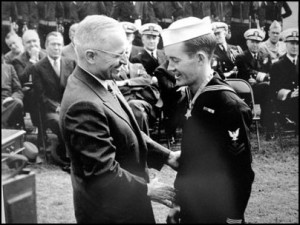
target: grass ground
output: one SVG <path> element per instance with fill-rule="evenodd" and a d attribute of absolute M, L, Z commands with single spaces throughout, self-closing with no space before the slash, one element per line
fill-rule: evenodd
<path fill-rule="evenodd" d="M 262 136 L 261 141 L 261 145 L 262 149 L 259 153 L 256 145 L 257 141 L 253 133 L 252 139 L 253 151 L 253 168 L 256 174 L 252 192 L 245 215 L 246 222 L 251 223 L 299 223 L 299 166 L 298 162 L 299 152 L 298 138 L 292 137 L 284 140 L 284 150 L 281 150 L 277 140 L 270 141 L 266 142 Z M 72 189 L 70 177 L 68 174 L 62 171 L 57 166 L 46 164 L 30 166 L 36 174 L 36 185 L 37 205 L 38 223 L 76 223 L 74 215 L 72 196 Z M 150 172 L 156 174 L 160 181 L 170 184 L 173 183 L 176 173 L 167 166 L 164 166 L 160 172 L 153 170 Z M 168 212 L 168 208 L 160 204 L 154 202 L 153 205 L 156 221 L 158 223 L 165 223 L 166 217 Z M 177 144 L 172 146 L 172 150 L 177 150 L 181 147 Z"/>

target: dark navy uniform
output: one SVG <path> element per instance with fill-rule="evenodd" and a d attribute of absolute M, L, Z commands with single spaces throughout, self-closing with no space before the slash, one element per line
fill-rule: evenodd
<path fill-rule="evenodd" d="M 298 124 L 298 117 L 299 109 L 298 102 L 299 98 L 290 98 L 290 93 L 285 100 L 280 101 L 276 99 L 278 99 L 278 92 L 282 89 L 286 89 L 292 91 L 298 88 L 299 72 L 299 57 L 295 65 L 285 54 L 281 59 L 273 64 L 270 73 L 271 79 L 270 84 L 271 94 L 274 99 L 279 110 L 284 114 L 288 114 L 292 120 Z"/>
<path fill-rule="evenodd" d="M 139 51 L 138 55 L 137 55 L 131 59 L 131 62 L 134 63 L 142 63 L 144 67 L 149 75 L 153 76 L 154 74 L 155 69 L 160 65 L 165 62 L 166 58 L 166 57 L 163 51 L 158 49 L 157 50 L 157 59 L 152 58 L 152 56 L 144 49 L 143 49 Z"/>
<path fill-rule="evenodd" d="M 99 15 L 104 14 L 102 15 L 107 15 L 106 5 L 105 5 L 103 1 L 79 1 L 81 2 L 77 2 L 78 6 L 78 16 L 80 21 L 84 19 L 86 16 L 91 15 Z"/>
<path fill-rule="evenodd" d="M 78 4 L 74 1 L 65 1 L 63 2 L 64 10 L 64 17 L 63 21 L 64 31 L 63 35 L 64 37 L 64 44 L 65 46 L 69 44 L 71 41 L 69 37 L 69 30 L 71 25 L 79 22 L 78 8 Z"/>
<path fill-rule="evenodd" d="M 220 75 L 221 77 L 225 77 L 223 73 L 227 73 L 233 70 L 236 65 L 235 64 L 235 60 L 237 56 L 238 55 L 242 53 L 243 53 L 242 49 L 238 46 L 227 44 L 227 49 L 225 50 L 219 45 L 217 45 L 217 46 L 214 53 L 215 58 L 217 62 L 217 71 Z"/>
<path fill-rule="evenodd" d="M 268 54 L 266 55 L 260 52 L 258 52 L 257 60 L 253 58 L 253 56 L 248 49 L 241 54 L 236 57 L 236 64 L 238 71 L 237 78 L 245 79 L 248 83 L 251 77 L 256 80 L 258 80 L 258 72 L 262 72 L 267 74 L 264 79 L 253 84 L 251 83 L 254 95 L 255 103 L 260 104 L 261 110 L 261 121 L 263 125 L 267 125 L 268 115 L 269 113 L 267 109 L 270 101 L 269 94 L 269 74 L 272 63 L 271 60 L 271 56 Z"/>
<path fill-rule="evenodd" d="M 153 2 L 151 1 L 138 1 L 135 3 L 135 7 L 137 14 L 138 12 L 139 17 L 141 20 L 141 24 L 150 23 L 156 23 L 158 22 L 156 17 L 155 14 L 153 6 Z"/>
<path fill-rule="evenodd" d="M 11 24 L 12 22 L 16 22 L 17 18 L 17 13 L 16 2 L 8 1 L 3 1 L 2 3 L 1 1 L 2 10 L 1 8 L 2 18 L 2 33 L 1 31 L 2 53 L 4 54 L 11 50 L 9 48 L 6 44 L 5 41 L 6 34 L 7 35 L 11 29 Z"/>
<path fill-rule="evenodd" d="M 252 184 L 254 179 L 254 173 L 251 167 L 252 162 L 249 127 L 252 121 L 252 115 L 251 110 L 244 101 L 240 99 L 227 83 L 215 75 L 205 88 L 203 93 L 198 96 L 183 128 L 182 147 L 181 157 L 179 163 L 179 167 L 174 186 L 178 191 L 177 199 L 181 209 L 181 223 L 207 223 L 211 222 L 220 223 L 241 222 L 244 218 L 244 213 L 250 196 Z"/>
<path fill-rule="evenodd" d="M 123 21 L 132 22 L 132 24 L 135 20 L 140 19 L 139 15 L 136 11 L 136 9 L 132 1 L 115 1 L 113 5 L 113 7 L 111 17 L 119 21 Z"/>
<path fill-rule="evenodd" d="M 243 36 L 244 32 L 250 28 L 251 26 L 251 21 L 253 20 L 254 16 L 253 4 L 249 1 L 237 2 L 231 2 L 232 6 L 232 11 L 231 24 L 230 22 L 231 28 L 231 35 L 230 44 L 242 46 L 240 47 L 244 50 L 247 49 L 246 43 L 244 42 L 244 38 Z M 250 22 L 250 18 L 251 16 L 251 20 Z"/>
<path fill-rule="evenodd" d="M 53 31 L 57 31 L 58 30 L 58 26 L 63 24 L 64 11 L 62 2 L 48 1 L 44 1 L 46 2 L 39 2 L 37 3 L 39 18 L 38 34 L 39 34 L 41 46 L 43 48 L 45 48 L 45 42 L 47 34 Z"/>

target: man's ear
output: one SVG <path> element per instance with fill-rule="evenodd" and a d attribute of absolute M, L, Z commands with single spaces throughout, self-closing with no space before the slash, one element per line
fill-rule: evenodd
<path fill-rule="evenodd" d="M 90 64 L 94 64 L 95 62 L 95 53 L 92 51 L 87 50 L 85 54 L 87 60 Z"/>
<path fill-rule="evenodd" d="M 197 59 L 199 63 L 203 63 L 208 60 L 207 54 L 206 53 L 202 51 L 198 51 L 196 54 Z"/>

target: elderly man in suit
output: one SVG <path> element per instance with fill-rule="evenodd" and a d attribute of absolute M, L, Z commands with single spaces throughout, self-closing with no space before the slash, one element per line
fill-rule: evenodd
<path fill-rule="evenodd" d="M 101 15 L 88 16 L 80 22 L 74 39 L 76 50 L 78 54 L 78 64 L 68 81 L 61 105 L 60 118 L 60 126 L 68 153 L 71 161 L 71 174 L 74 197 L 75 216 L 78 223 L 151 223 L 155 222 L 150 200 L 155 200 L 170 206 L 174 193 L 172 188 L 155 180 L 149 181 L 148 170 L 148 156 L 156 154 L 161 161 L 161 166 L 164 161 L 175 168 L 181 152 L 172 152 L 155 142 L 146 135 L 140 131 L 139 127 L 127 102 L 112 79 L 119 74 L 121 67 L 127 63 L 126 50 L 126 36 L 121 24 L 114 19 Z"/>
<path fill-rule="evenodd" d="M 69 58 L 75 61 L 77 61 L 77 58 L 75 50 L 74 43 L 73 41 L 76 30 L 78 26 L 78 23 L 75 23 L 71 25 L 69 29 L 69 37 L 71 41 L 68 45 L 64 46 L 62 50 L 62 56 Z"/>
<path fill-rule="evenodd" d="M 271 94 L 274 99 L 277 106 L 283 115 L 287 116 L 288 120 L 284 122 L 290 121 L 296 125 L 299 125 L 298 120 L 299 122 L 299 88 L 298 84 L 299 76 L 299 33 L 298 28 L 291 28 L 282 32 L 283 39 L 286 45 L 286 49 L 287 53 L 278 61 L 273 64 L 270 73 L 271 79 L 270 84 Z"/>
<path fill-rule="evenodd" d="M 23 89 L 24 95 L 23 104 L 24 102 L 24 110 L 30 113 L 30 115 L 33 125 L 38 126 L 38 113 L 36 107 L 36 95 L 33 88 L 28 87 L 27 84 L 31 84 L 33 79 L 32 76 L 32 68 L 34 64 L 45 57 L 46 57 L 46 53 L 44 49 L 41 49 L 39 36 L 35 30 L 26 30 L 22 37 L 24 48 L 25 51 L 19 56 L 12 60 L 12 64 L 14 67 L 21 83 Z"/>
<path fill-rule="evenodd" d="M 235 59 L 237 55 L 242 53 L 243 52 L 240 46 L 231 45 L 226 42 L 226 36 L 228 32 L 228 26 L 226 23 L 220 22 L 213 22 L 212 25 L 213 31 L 217 41 L 217 46 L 214 53 L 217 62 L 216 69 L 220 76 L 224 78 L 232 77 L 236 76 L 237 70 L 237 68 L 235 64 Z"/>
<path fill-rule="evenodd" d="M 244 34 L 244 35 L 248 49 L 241 54 L 236 57 L 236 64 L 238 71 L 237 77 L 245 80 L 250 83 L 253 90 L 254 95 L 255 103 L 260 104 L 261 112 L 261 122 L 264 127 L 268 126 L 268 120 L 270 101 L 269 94 L 269 74 L 272 63 L 270 54 L 264 53 L 259 50 L 259 43 L 265 38 L 265 34 L 262 30 L 258 29 L 248 29 Z"/>
<path fill-rule="evenodd" d="M 157 49 L 158 44 L 160 39 L 160 34 L 162 30 L 162 29 L 159 25 L 152 23 L 147 23 L 140 27 L 139 31 L 142 36 L 143 47 L 144 49 L 136 56 L 130 61 L 133 63 L 142 63 L 144 67 L 149 75 L 153 76 L 154 74 L 155 69 L 164 62 L 165 62 L 166 58 L 164 52 L 161 50 Z"/>
<path fill-rule="evenodd" d="M 51 129 L 53 133 L 57 135 L 58 141 L 58 146 L 52 150 L 57 150 L 54 153 L 55 160 L 62 164 L 68 164 L 68 160 L 66 156 L 65 148 L 63 143 L 61 134 L 59 128 L 59 117 L 60 105 L 64 90 L 69 76 L 73 71 L 75 67 L 75 61 L 61 56 L 62 49 L 63 45 L 63 37 L 61 33 L 55 31 L 49 33 L 46 37 L 45 47 L 46 46 L 47 57 L 46 57 L 34 65 L 33 71 L 33 84 L 35 89 L 38 96 L 38 102 L 41 106 L 42 116 L 45 122 L 45 126 Z M 55 153 L 58 155 L 59 159 L 57 160 Z"/>
<path fill-rule="evenodd" d="M 12 65 L 6 64 L 3 60 L 3 55 L 1 59 L 2 60 L 1 71 L 1 86 L 2 90 L 1 94 L 2 112 L 1 124 L 1 128 L 15 128 L 21 128 L 16 125 L 22 125 L 23 115 L 23 99 L 24 95 L 22 91 L 21 85 L 17 75 Z"/>

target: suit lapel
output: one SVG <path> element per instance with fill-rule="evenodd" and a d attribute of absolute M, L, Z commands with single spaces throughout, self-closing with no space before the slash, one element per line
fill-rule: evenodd
<path fill-rule="evenodd" d="M 118 102 L 109 91 L 106 90 L 105 87 L 89 74 L 88 74 L 80 68 L 78 67 L 77 66 L 75 70 L 80 70 L 80 72 L 74 71 L 75 76 L 80 80 L 90 87 L 90 88 L 103 102 L 103 104 L 121 118 L 134 130 L 130 122 L 124 113 L 124 110 L 122 110 L 121 106 Z"/>

